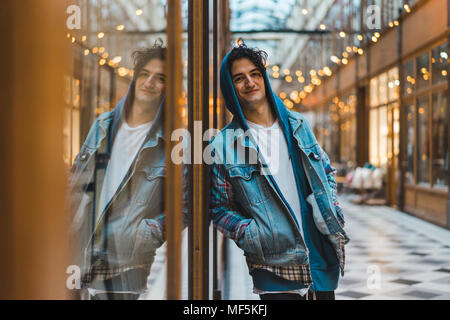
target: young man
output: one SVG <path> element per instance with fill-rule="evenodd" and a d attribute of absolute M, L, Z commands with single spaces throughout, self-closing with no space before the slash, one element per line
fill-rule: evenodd
<path fill-rule="evenodd" d="M 344 245 L 349 240 L 343 229 L 344 219 L 336 195 L 335 169 L 331 167 L 328 157 L 318 144 L 309 125 L 303 116 L 286 108 L 283 103 L 272 91 L 265 68 L 267 53 L 241 45 L 233 49 L 224 59 L 221 66 L 221 88 L 227 108 L 234 114 L 233 120 L 212 141 L 210 146 L 214 160 L 211 170 L 211 213 L 214 225 L 227 237 L 233 239 L 244 252 L 253 281 L 255 293 L 260 294 L 261 299 L 334 299 L 334 291 L 337 287 L 340 269 L 343 276 L 344 268 Z M 252 154 L 256 154 L 257 161 L 248 161 Z M 278 152 L 269 151 L 277 148 Z"/>
<path fill-rule="evenodd" d="M 133 55 L 135 64 L 133 77 L 126 97 L 118 103 L 115 109 L 100 116 L 93 125 L 74 163 L 70 184 L 71 234 L 76 258 L 74 264 L 81 267 L 81 278 L 83 298 L 94 299 L 136 299 L 146 288 L 147 277 L 157 249 L 164 242 L 163 181 L 165 174 L 163 126 L 163 111 L 166 76 L 164 70 L 165 48 L 156 44 L 153 48 L 137 50 Z"/>

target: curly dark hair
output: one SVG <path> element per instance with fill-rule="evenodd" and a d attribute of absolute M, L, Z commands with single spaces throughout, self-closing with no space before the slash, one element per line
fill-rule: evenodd
<path fill-rule="evenodd" d="M 163 46 L 163 42 L 161 39 L 157 39 L 154 44 L 151 48 L 141 48 L 133 52 L 131 56 L 134 63 L 134 67 L 135 75 L 139 75 L 139 74 L 142 69 L 149 61 L 153 59 L 157 59 L 165 61 L 166 53 L 167 48 Z"/>
<path fill-rule="evenodd" d="M 266 52 L 257 48 L 250 48 L 241 40 L 239 46 L 233 48 L 230 53 L 228 58 L 229 64 L 229 70 L 231 74 L 231 68 L 234 61 L 243 58 L 248 58 L 263 74 L 266 70 L 265 66 L 267 61 L 268 55 Z"/>

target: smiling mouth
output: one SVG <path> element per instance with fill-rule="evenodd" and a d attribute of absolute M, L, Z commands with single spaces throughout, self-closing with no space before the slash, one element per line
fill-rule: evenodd
<path fill-rule="evenodd" d="M 145 93 L 148 94 L 156 94 L 156 92 L 146 90 L 142 89 L 140 91 Z"/>

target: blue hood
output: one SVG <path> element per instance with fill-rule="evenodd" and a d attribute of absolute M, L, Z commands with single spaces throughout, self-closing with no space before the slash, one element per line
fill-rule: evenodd
<path fill-rule="evenodd" d="M 245 131 L 248 130 L 248 126 L 238 99 L 232 82 L 228 58 L 230 53 L 228 53 L 222 61 L 220 72 L 220 85 L 223 96 L 225 100 L 225 104 L 229 111 L 233 114 L 235 118 L 240 124 Z M 280 125 L 288 141 L 287 140 L 289 146 L 292 142 L 288 117 L 288 110 L 280 98 L 272 90 L 267 72 L 264 72 L 265 91 L 269 104 L 274 111 L 277 117 L 280 121 Z"/>

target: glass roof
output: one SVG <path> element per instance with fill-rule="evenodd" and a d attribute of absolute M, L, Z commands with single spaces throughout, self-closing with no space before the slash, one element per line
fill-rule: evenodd
<path fill-rule="evenodd" d="M 284 28 L 287 18 L 290 14 L 297 0 L 230 0 L 231 18 L 230 25 L 232 31 L 256 30 L 277 29 Z"/>

